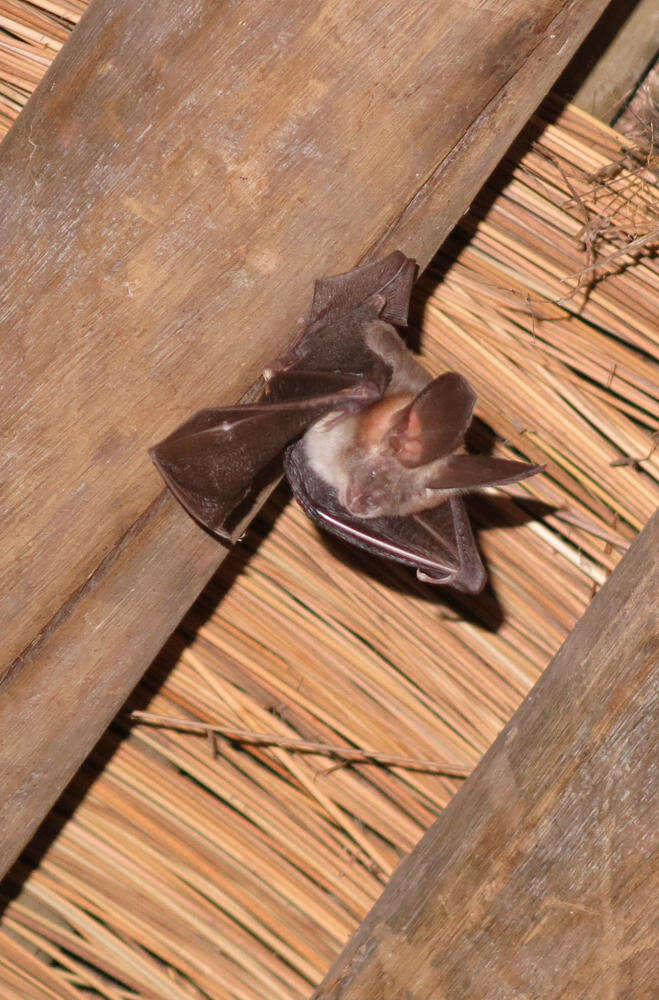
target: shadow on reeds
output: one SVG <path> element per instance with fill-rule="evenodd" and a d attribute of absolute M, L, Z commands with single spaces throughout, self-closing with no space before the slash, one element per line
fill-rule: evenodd
<path fill-rule="evenodd" d="M 504 610 L 492 585 L 487 560 L 481 550 L 481 557 L 488 573 L 488 582 L 480 594 L 465 594 L 446 586 L 422 584 L 417 581 L 414 570 L 369 554 L 320 531 L 322 543 L 332 558 L 339 559 L 357 574 L 367 577 L 400 595 L 401 599 L 412 596 L 437 607 L 437 616 L 469 621 L 491 632 L 498 632 L 505 619 Z M 550 505 L 530 499 L 524 502 L 524 509 L 509 497 L 473 495 L 466 499 L 477 543 L 480 533 L 491 528 L 514 527 L 545 516 L 555 509 Z"/>

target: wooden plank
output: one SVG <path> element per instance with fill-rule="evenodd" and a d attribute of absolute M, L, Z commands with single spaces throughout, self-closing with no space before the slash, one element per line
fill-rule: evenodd
<path fill-rule="evenodd" d="M 603 16 L 561 78 L 556 89 L 590 114 L 608 123 L 614 121 L 624 107 L 648 68 L 656 58 L 659 47 L 659 4 L 654 0 L 612 0 Z"/>
<path fill-rule="evenodd" d="M 147 0 L 95 0 L 0 149 L 0 245 L 2 253 L 3 390 L 12 403 L 3 415 L 0 617 L 3 635 L 0 771 L 0 823 L 5 833 L 0 869 L 7 867 L 221 558 L 222 551 L 164 499 L 145 450 L 199 406 L 236 400 L 303 322 L 314 276 L 339 271 L 398 246 L 426 263 L 599 14 L 606 0 L 510 0 L 498 4 L 451 1 L 441 7 L 405 0 L 351 2 L 218 4 L 213 0 L 166 0 L 155 15 Z M 160 602 L 150 603 L 151 587 L 162 588 Z M 164 538 L 154 536 L 155 509 Z"/>
<path fill-rule="evenodd" d="M 653 768 L 657 689 L 657 551 L 659 515 L 654 515 L 533 689 L 471 776 L 411 855 L 400 865 L 383 894 L 314 996 L 316 1000 L 435 1000 L 467 997 L 471 1000 L 533 998 L 647 1000 L 654 996 L 651 873 L 658 842 Z"/>

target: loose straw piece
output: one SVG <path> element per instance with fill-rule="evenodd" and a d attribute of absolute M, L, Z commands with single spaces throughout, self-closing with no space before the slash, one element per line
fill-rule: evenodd
<path fill-rule="evenodd" d="M 388 754 L 370 750 L 346 748 L 323 743 L 294 739 L 271 734 L 260 733 L 221 724 L 207 723 L 169 717 L 137 710 L 130 713 L 130 718 L 139 723 L 203 735 L 215 734 L 233 742 L 263 746 L 274 746 L 298 752 L 332 757 L 351 763 L 369 763 L 458 778 L 467 778 L 474 768 L 442 762 Z"/>
<path fill-rule="evenodd" d="M 617 249 L 604 257 L 600 258 L 593 263 L 561 279 L 565 283 L 579 279 L 587 274 L 593 273 L 613 262 L 617 261 L 621 258 L 643 249 L 654 249 L 654 246 L 659 238 L 659 228 L 656 228 L 648 233 L 641 236 L 624 246 Z"/>

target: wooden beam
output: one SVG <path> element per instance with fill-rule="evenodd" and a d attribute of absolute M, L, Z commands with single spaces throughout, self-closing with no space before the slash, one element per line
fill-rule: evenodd
<path fill-rule="evenodd" d="M 577 56 L 566 69 L 557 85 L 556 89 L 590 114 L 608 123 L 615 120 L 656 58 L 659 47 L 659 6 L 655 0 L 612 0 L 596 28 L 580 48 Z"/>
<path fill-rule="evenodd" d="M 657 680 L 657 553 L 659 515 L 654 515 L 536 685 L 471 776 L 411 855 L 400 865 L 383 894 L 315 995 L 315 1000 L 432 1000 L 467 997 L 471 1000 L 533 998 L 570 1000 L 654 997 L 651 873 L 658 842 L 654 774 Z"/>
<path fill-rule="evenodd" d="M 197 408 L 237 400 L 271 357 L 285 347 L 305 319 L 314 276 L 340 271 L 399 246 L 425 265 L 601 12 L 607 0 L 509 0 L 493 3 L 380 0 L 220 4 L 213 0 L 163 0 L 156 13 L 150 0 L 95 0 L 0 148 L 0 225 L 4 398 L 12 401 L 3 414 L 0 610 L 4 685 L 0 708 L 0 827 L 3 831 L 0 872 L 11 862 L 221 559 L 223 550 L 166 499 L 145 451 Z"/>

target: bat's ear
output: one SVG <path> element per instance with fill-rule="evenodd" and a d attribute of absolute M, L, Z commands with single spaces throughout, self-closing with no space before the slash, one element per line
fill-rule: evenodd
<path fill-rule="evenodd" d="M 430 382 L 399 415 L 389 438 L 390 446 L 403 466 L 411 468 L 426 464 L 450 454 L 460 445 L 471 422 L 476 401 L 476 396 L 467 379 L 455 372 L 447 372 Z"/>
<path fill-rule="evenodd" d="M 487 486 L 501 485 L 525 479 L 541 471 L 544 467 L 485 455 L 458 454 L 449 456 L 438 472 L 427 485 L 432 488 L 468 491 Z"/>
<path fill-rule="evenodd" d="M 314 322 L 324 313 L 330 318 L 350 312 L 375 295 L 382 295 L 385 301 L 381 313 L 382 318 L 391 323 L 402 326 L 407 324 L 409 301 L 417 270 L 416 263 L 398 250 L 381 260 L 354 269 L 346 274 L 320 279 L 315 282 L 310 321 Z"/>

